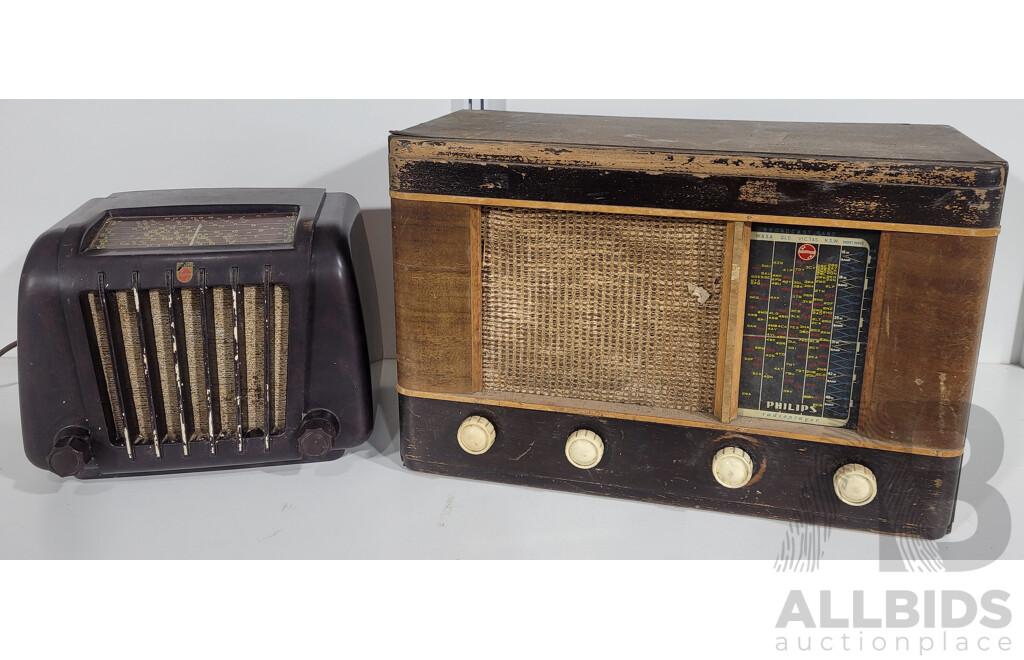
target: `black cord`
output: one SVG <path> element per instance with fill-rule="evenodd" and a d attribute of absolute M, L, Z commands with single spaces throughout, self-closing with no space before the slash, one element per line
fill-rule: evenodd
<path fill-rule="evenodd" d="M 0 350 L 0 356 L 2 356 L 17 346 L 18 342 L 14 341 L 9 344 L 1 349 Z"/>

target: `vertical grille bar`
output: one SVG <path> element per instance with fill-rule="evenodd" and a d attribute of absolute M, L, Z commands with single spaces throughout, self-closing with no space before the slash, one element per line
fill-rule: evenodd
<path fill-rule="evenodd" d="M 244 345 L 243 375 L 244 385 L 244 395 L 243 404 L 245 412 L 244 426 L 247 432 L 262 431 L 266 439 L 265 408 L 265 381 L 263 376 L 266 357 L 265 316 L 264 294 L 261 285 L 241 286 L 243 302 L 241 331 L 245 340 L 239 343 Z"/>
<path fill-rule="evenodd" d="M 156 457 L 161 459 L 161 441 L 158 431 L 158 425 L 154 402 L 154 392 L 150 369 L 149 358 L 145 338 L 145 328 L 141 306 L 139 282 L 139 275 L 137 271 L 132 273 L 132 290 L 139 351 L 141 358 L 143 379 L 150 426 Z M 140 433 L 140 440 L 146 436 Z"/>
<path fill-rule="evenodd" d="M 181 289 L 182 325 L 186 359 L 189 396 L 191 411 L 191 425 L 193 433 L 189 440 L 198 440 L 209 437 L 204 429 L 207 429 L 209 412 L 208 399 L 208 382 L 206 375 L 208 369 L 206 355 L 206 341 L 201 322 L 201 311 L 202 299 L 198 288 L 193 287 Z"/>
<path fill-rule="evenodd" d="M 117 409 L 112 412 L 119 425 L 119 433 L 123 434 L 126 452 L 129 460 L 134 460 L 134 452 L 124 409 L 124 396 L 118 372 L 119 372 L 117 356 L 111 333 L 112 323 L 106 296 L 106 289 L 103 272 L 98 277 L 98 287 L 96 295 L 102 314 L 103 333 L 111 370 L 106 375 L 108 386 L 108 392 L 112 392 L 115 396 L 110 397 L 112 405 Z M 97 345 L 100 345 L 100 338 L 97 336 Z"/>
<path fill-rule="evenodd" d="M 182 434 L 179 422 L 181 414 L 181 403 L 177 394 L 176 375 L 174 368 L 175 353 L 173 343 L 173 310 L 168 307 L 168 290 L 150 289 L 142 292 L 144 299 L 148 297 L 153 343 L 154 360 L 150 365 L 151 377 L 155 386 L 159 385 L 159 390 L 154 392 L 156 405 L 154 407 L 158 420 L 162 420 L 164 430 L 163 441 L 180 441 Z"/>
<path fill-rule="evenodd" d="M 270 324 L 271 314 L 270 306 L 271 286 L 271 266 L 266 266 L 264 271 L 263 286 L 263 374 L 264 392 L 263 423 L 265 451 L 269 452 L 271 448 L 271 420 L 270 399 L 271 377 L 271 353 L 272 349 Z"/>
<path fill-rule="evenodd" d="M 135 426 L 128 429 L 133 444 L 138 444 L 142 438 L 151 435 L 149 411 L 147 405 L 140 347 L 134 321 L 134 311 L 130 296 L 130 290 L 118 290 L 113 293 L 116 302 L 127 375 L 127 383 L 132 401 Z"/>
<path fill-rule="evenodd" d="M 214 377 L 216 388 L 216 397 L 219 414 L 218 437 L 229 436 L 236 425 L 236 413 L 233 399 L 235 395 L 233 373 L 232 339 L 231 335 L 233 326 L 230 295 L 230 287 L 218 286 L 210 288 L 212 298 L 212 316 L 213 356 L 215 368 Z"/>
<path fill-rule="evenodd" d="M 199 305 L 199 310 L 201 329 L 201 337 L 204 371 L 205 397 L 210 445 L 210 453 L 214 454 L 216 450 L 216 436 L 214 426 L 212 398 L 212 383 L 209 344 L 209 323 L 207 317 L 207 290 L 205 269 L 199 269 L 199 290 L 200 294 Z"/>
<path fill-rule="evenodd" d="M 189 445 L 190 439 L 186 428 L 182 379 L 182 371 L 180 365 L 173 299 L 174 299 L 170 270 L 165 274 L 167 305 L 167 317 L 171 343 L 171 348 L 174 372 L 176 400 L 180 430 L 180 437 L 183 444 L 183 452 L 185 456 L 189 456 L 190 450 Z M 169 419 L 167 423 L 169 430 L 171 423 Z"/>
<path fill-rule="evenodd" d="M 236 423 L 237 448 L 239 452 L 244 452 L 244 439 L 242 429 L 242 385 L 241 380 L 239 328 L 238 283 L 238 268 L 232 268 L 231 276 L 232 321 L 233 327 L 232 342 L 233 352 Z"/>

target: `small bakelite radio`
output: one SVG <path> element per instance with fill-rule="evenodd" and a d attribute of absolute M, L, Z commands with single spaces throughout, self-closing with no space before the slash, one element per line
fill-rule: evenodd
<path fill-rule="evenodd" d="M 508 112 L 463 111 L 390 135 L 390 158 L 401 445 L 404 464 L 415 470 L 932 538 L 943 536 L 951 526 L 1007 169 L 1006 162 L 948 126 L 792 123 L 590 117 Z"/>
<path fill-rule="evenodd" d="M 32 463 L 59 475 L 92 478 L 333 459 L 365 440 L 372 430 L 374 410 L 369 364 L 371 353 L 380 351 L 377 303 L 365 229 L 357 202 L 350 195 L 314 189 L 206 189 L 132 192 L 89 201 L 36 240 L 27 257 L 20 285 L 18 321 L 19 384 L 25 452 Z"/>

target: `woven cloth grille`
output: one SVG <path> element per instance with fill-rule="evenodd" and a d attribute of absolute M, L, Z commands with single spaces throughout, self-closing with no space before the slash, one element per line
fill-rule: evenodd
<path fill-rule="evenodd" d="M 713 409 L 726 223 L 655 217 L 562 211 L 484 208 L 482 215 L 482 348 L 483 388 L 487 390 L 606 401 L 710 413 Z"/>

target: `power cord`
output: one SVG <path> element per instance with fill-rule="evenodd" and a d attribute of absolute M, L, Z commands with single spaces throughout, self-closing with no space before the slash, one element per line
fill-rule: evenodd
<path fill-rule="evenodd" d="M 18 342 L 14 341 L 0 349 L 0 357 L 1 357 L 8 352 L 17 346 Z"/>

